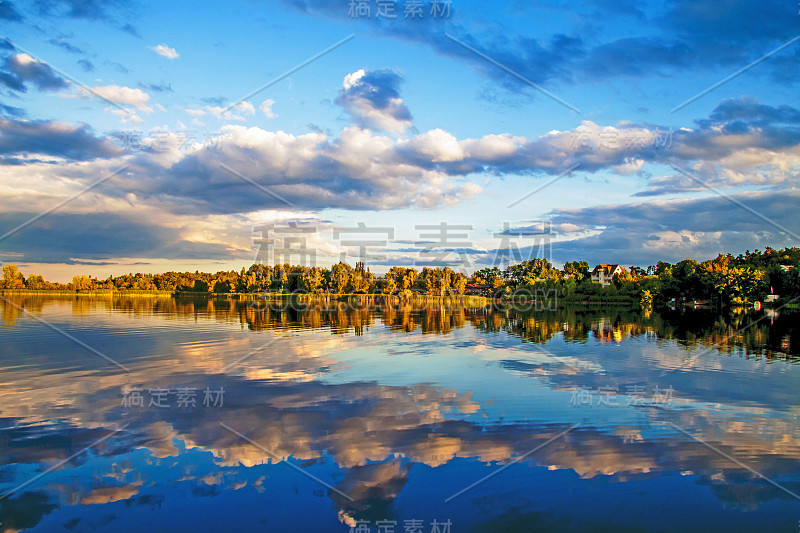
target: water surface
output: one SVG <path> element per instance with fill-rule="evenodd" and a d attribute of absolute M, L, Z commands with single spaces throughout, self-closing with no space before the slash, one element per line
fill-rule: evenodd
<path fill-rule="evenodd" d="M 0 304 L 0 494 L 0 527 L 4 531 L 392 531 L 540 531 L 797 531 L 800 518 L 800 322 L 796 313 L 687 311 L 649 314 L 624 309 L 573 307 L 548 312 L 457 308 L 360 308 L 254 309 L 244 302 L 162 298 L 6 297 Z"/>

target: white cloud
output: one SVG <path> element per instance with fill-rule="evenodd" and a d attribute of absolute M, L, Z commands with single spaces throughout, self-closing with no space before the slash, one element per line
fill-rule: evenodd
<path fill-rule="evenodd" d="M 251 190 L 243 190 L 240 181 L 221 168 L 222 163 L 290 201 L 293 205 L 310 210 L 329 208 L 362 209 L 432 208 L 458 204 L 481 192 L 481 187 L 465 179 L 472 174 L 555 174 L 577 162 L 584 173 L 615 169 L 617 173 L 639 172 L 645 163 L 679 163 L 698 172 L 716 172 L 719 180 L 756 182 L 756 175 L 743 178 L 738 174 L 767 161 L 763 139 L 752 137 L 756 146 L 719 150 L 717 146 L 730 144 L 713 137 L 726 134 L 704 128 L 676 132 L 670 148 L 659 149 L 653 146 L 657 133 L 645 127 L 623 129 L 586 122 L 573 131 L 554 131 L 538 137 L 520 137 L 509 134 L 493 134 L 474 139 L 460 139 L 445 130 L 435 129 L 404 139 L 396 139 L 353 125 L 332 137 L 320 132 L 301 135 L 230 124 L 223 127 L 214 150 L 201 147 L 188 153 L 177 146 L 157 153 L 139 153 L 130 161 L 139 177 L 132 185 L 139 198 L 172 197 L 180 208 L 244 213 L 263 208 L 286 208 L 274 198 L 253 195 Z M 255 115 L 254 105 L 246 101 L 229 110 L 219 106 L 185 110 L 192 117 L 212 116 L 229 120 L 244 120 L 243 115 Z M 652 178 L 649 184 L 656 189 L 667 187 L 678 190 L 688 184 L 670 182 L 669 178 Z M 785 157 L 777 161 L 791 172 L 797 162 L 784 147 Z M 714 161 L 728 160 L 733 169 L 714 171 Z M 758 176 L 759 184 L 776 184 L 776 179 Z M 138 122 L 139 117 L 119 114 L 126 120 Z M 625 139 L 640 139 L 630 144 Z"/>
<path fill-rule="evenodd" d="M 483 191 L 481 187 L 457 176 L 451 176 L 440 170 L 408 161 L 398 152 L 395 140 L 355 127 L 349 127 L 333 138 L 323 133 L 294 134 L 238 125 L 223 126 L 217 141 L 185 148 L 185 139 L 167 133 L 159 136 L 159 150 L 143 151 L 128 155 L 125 160 L 130 166 L 129 175 L 108 187 L 119 188 L 115 195 L 136 194 L 138 204 L 158 202 L 166 209 L 176 213 L 248 213 L 265 209 L 290 209 L 308 212 L 331 207 L 350 209 L 397 209 L 410 207 L 427 208 L 458 205 Z M 86 179 L 106 171 L 108 166 L 123 163 L 121 157 L 54 168 L 43 165 L 42 171 L 56 172 L 60 175 Z M 227 171 L 224 165 L 289 201 L 290 206 L 269 194 L 259 194 L 257 188 Z"/>
<path fill-rule="evenodd" d="M 130 105 L 148 114 L 154 112 L 149 106 L 150 96 L 142 90 L 123 86 L 110 85 L 92 87 L 90 91 L 82 89 L 80 96 L 87 98 L 92 98 L 98 95 L 103 98 L 111 102 L 122 105 Z"/>
<path fill-rule="evenodd" d="M 242 121 L 246 120 L 243 116 L 233 113 L 234 110 L 242 114 L 255 115 L 255 109 L 252 103 L 245 101 L 236 103 L 233 107 L 207 106 L 206 109 L 217 118 L 221 120 L 233 120 Z"/>
<path fill-rule="evenodd" d="M 358 81 L 365 76 L 366 72 L 364 69 L 360 69 L 357 71 L 346 75 L 343 81 L 343 89 L 347 90 L 355 86 Z"/>
<path fill-rule="evenodd" d="M 11 89 L 24 92 L 26 83 L 31 83 L 37 86 L 41 90 L 58 90 L 68 87 L 67 82 L 56 74 L 48 64 L 38 60 L 26 53 L 20 53 L 6 57 L 3 66 L 4 70 L 3 75 L 4 76 L 3 85 L 8 85 Z"/>
<path fill-rule="evenodd" d="M 458 161 L 463 159 L 465 154 L 464 150 L 456 137 L 450 133 L 441 129 L 435 129 L 416 136 L 409 140 L 398 142 L 399 146 L 407 146 L 417 153 L 434 162 L 441 162 Z"/>
<path fill-rule="evenodd" d="M 169 59 L 176 59 L 180 57 L 180 56 L 176 50 L 164 44 L 160 44 L 150 48 L 158 54 Z"/>
<path fill-rule="evenodd" d="M 198 117 L 207 115 L 211 115 L 220 120 L 246 121 L 244 114 L 251 115 L 255 115 L 255 109 L 252 103 L 246 101 L 242 101 L 232 106 L 205 106 L 201 108 L 187 108 L 183 110 L 192 117 Z M 240 114 L 234 113 L 237 110 Z"/>
<path fill-rule="evenodd" d="M 145 121 L 133 111 L 128 109 L 113 109 L 108 106 L 105 110 L 117 116 L 119 116 L 123 124 L 130 122 L 136 124 L 140 124 Z"/>
<path fill-rule="evenodd" d="M 115 189 L 109 198 L 121 198 L 133 193 L 137 205 L 151 205 L 178 216 L 206 213 L 245 214 L 269 210 L 308 213 L 328 208 L 377 210 L 446 207 L 466 202 L 483 191 L 480 186 L 467 179 L 472 174 L 505 176 L 555 174 L 578 162 L 582 172 L 626 173 L 643 171 L 645 164 L 677 164 L 707 178 L 714 186 L 774 185 L 779 191 L 748 196 L 735 193 L 745 204 L 799 233 L 792 209 L 797 201 L 796 185 L 800 166 L 800 134 L 792 127 L 771 127 L 734 123 L 729 127 L 698 121 L 696 128 L 676 130 L 667 145 L 659 146 L 664 134 L 651 125 L 603 126 L 587 121 L 571 131 L 553 131 L 540 136 L 522 137 L 502 133 L 462 139 L 440 128 L 398 139 L 355 124 L 332 136 L 320 131 L 301 135 L 234 124 L 224 125 L 216 142 L 194 144 L 187 150 L 180 135 L 162 135 L 163 149 L 126 155 L 131 173 L 103 186 Z M 704 257 L 718 249 L 736 250 L 766 230 L 772 238 L 780 232 L 758 217 L 746 217 L 725 198 L 705 199 L 690 202 L 662 201 L 577 209 L 555 209 L 549 214 L 554 227 L 569 235 L 571 258 L 586 253 L 591 260 L 649 261 L 658 245 L 669 245 L 669 256 L 693 255 Z M 86 181 L 118 168 L 124 158 L 113 153 L 107 158 L 71 162 L 57 166 L 33 162 L 24 166 L 27 171 Z M 185 111 L 194 118 L 208 116 L 237 121 L 257 112 L 252 103 L 244 102 L 231 109 L 207 106 Z M 704 190 L 695 182 L 662 175 L 649 180 L 647 193 Z M 143 105 L 144 98 L 118 88 L 106 90 L 106 94 L 132 105 Z M 368 73 L 354 73 L 343 84 L 359 90 L 348 94 L 356 99 L 367 87 L 362 85 Z M 290 202 L 288 206 L 224 169 L 224 165 Z M 370 86 L 393 87 L 394 78 L 370 76 Z M 11 135 L 5 143 L 17 153 L 26 152 Z M 115 110 L 124 120 L 142 120 L 137 116 L 127 117 Z"/>
<path fill-rule="evenodd" d="M 276 102 L 272 99 L 265 99 L 259 107 L 259 109 L 267 118 L 272 119 L 278 116 L 273 112 L 272 107 Z"/>
<path fill-rule="evenodd" d="M 733 193 L 724 197 L 711 194 L 699 198 L 661 200 L 566 209 L 555 209 L 547 215 L 555 228 L 578 228 L 591 234 L 554 247 L 555 253 L 562 257 L 575 257 L 579 255 L 591 262 L 623 262 L 629 264 L 651 264 L 658 260 L 677 261 L 687 257 L 712 258 L 721 252 L 751 249 L 769 245 L 777 248 L 795 242 L 794 236 L 800 231 L 795 214 L 800 192 L 792 190 Z M 794 234 L 786 235 L 785 228 Z"/>
<path fill-rule="evenodd" d="M 90 99 L 99 97 L 107 101 L 120 106 L 131 106 L 139 112 L 146 114 L 152 114 L 154 111 L 150 105 L 150 98 L 149 94 L 139 89 L 115 85 L 98 85 L 90 88 L 81 88 L 75 93 L 64 95 L 61 97 L 68 98 L 81 98 Z M 120 117 L 123 123 L 132 122 L 138 124 L 142 123 L 143 119 L 135 112 L 129 108 L 116 108 L 106 107 L 104 111 L 109 112 Z M 163 111 L 163 106 L 157 105 L 155 106 Z"/>
<path fill-rule="evenodd" d="M 33 63 L 40 63 L 38 60 L 26 53 L 15 54 L 14 58 L 18 64 L 23 65 L 27 65 Z"/>
<path fill-rule="evenodd" d="M 399 87 L 403 80 L 401 76 L 391 70 L 366 71 L 362 69 L 345 76 L 342 87 L 336 101 L 354 120 L 359 127 L 384 131 L 396 135 L 402 135 L 406 129 L 412 127 L 412 115 L 399 94 Z"/>

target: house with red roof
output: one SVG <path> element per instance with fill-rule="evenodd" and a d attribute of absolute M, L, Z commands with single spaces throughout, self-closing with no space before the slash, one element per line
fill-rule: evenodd
<path fill-rule="evenodd" d="M 620 274 L 627 271 L 619 264 L 599 264 L 592 270 L 591 275 L 592 281 L 605 286 L 610 285 L 613 280 L 613 276 L 616 274 Z"/>

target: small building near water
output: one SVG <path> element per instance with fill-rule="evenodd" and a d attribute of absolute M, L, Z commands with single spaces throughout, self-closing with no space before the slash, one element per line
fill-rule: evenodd
<path fill-rule="evenodd" d="M 464 291 L 464 295 L 473 295 L 489 297 L 492 291 L 492 287 L 487 284 L 467 284 Z"/>
<path fill-rule="evenodd" d="M 599 264 L 591 271 L 591 278 L 593 282 L 598 283 L 605 286 L 610 285 L 613 280 L 613 276 L 616 274 L 620 274 L 627 271 L 619 264 Z"/>

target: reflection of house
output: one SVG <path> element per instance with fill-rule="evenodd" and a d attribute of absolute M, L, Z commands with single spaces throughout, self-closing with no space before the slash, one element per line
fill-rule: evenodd
<path fill-rule="evenodd" d="M 635 331 L 636 327 L 634 324 L 615 324 L 606 320 L 601 318 L 599 321 L 592 323 L 591 329 L 595 338 L 602 342 L 621 342 L 623 338 L 631 337 L 635 334 L 641 334 L 641 331 Z"/>
<path fill-rule="evenodd" d="M 620 265 L 618 264 L 600 264 L 595 267 L 591 273 L 591 278 L 593 282 L 599 283 L 602 285 L 610 285 L 613 280 L 613 276 L 616 274 L 620 274 L 627 271 Z"/>
<path fill-rule="evenodd" d="M 467 284 L 465 287 L 464 294 L 469 295 L 490 296 L 492 288 L 489 284 Z"/>

